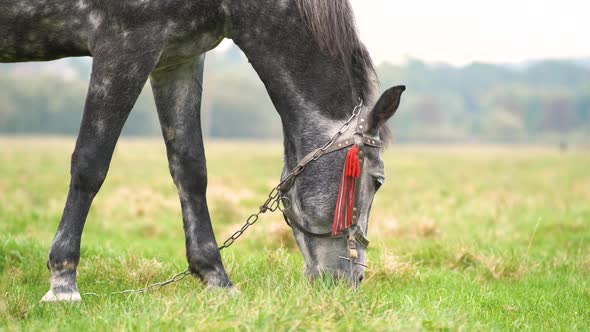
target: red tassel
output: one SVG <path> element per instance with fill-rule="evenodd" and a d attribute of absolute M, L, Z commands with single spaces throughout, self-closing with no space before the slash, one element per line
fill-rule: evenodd
<path fill-rule="evenodd" d="M 352 220 L 355 197 L 355 184 L 356 180 L 360 175 L 360 165 L 358 155 L 358 147 L 354 144 L 347 154 L 338 193 L 332 230 L 332 235 L 335 236 L 352 225 Z"/>

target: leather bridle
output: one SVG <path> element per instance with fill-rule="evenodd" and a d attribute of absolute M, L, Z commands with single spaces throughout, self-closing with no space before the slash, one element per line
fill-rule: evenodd
<path fill-rule="evenodd" d="M 364 105 L 361 99 L 360 103 L 355 107 L 351 116 L 340 129 L 328 142 L 321 147 L 311 152 L 302 158 L 291 172 L 284 177 L 278 187 L 282 203 L 283 210 L 290 208 L 289 204 L 285 204 L 289 201 L 285 196 L 293 186 L 295 180 L 303 171 L 308 164 L 319 159 L 325 155 L 351 147 L 356 144 L 358 151 L 358 156 L 361 173 L 365 163 L 366 153 L 366 149 L 373 148 L 381 149 L 383 145 L 380 140 L 366 135 L 368 123 L 367 114 L 363 114 Z M 284 210 L 283 215 L 287 224 L 292 228 L 295 228 L 304 234 L 312 237 L 329 239 L 340 238 L 346 238 L 349 251 L 349 259 L 356 259 L 358 256 L 356 249 L 356 243 L 365 248 L 369 245 L 369 241 L 358 223 L 360 215 L 359 201 L 360 195 L 356 194 L 354 200 L 352 222 L 351 226 L 337 234 L 332 234 L 332 232 L 320 233 L 316 233 L 309 230 L 303 225 L 296 220 L 289 220 Z M 360 193 L 361 182 L 362 176 L 355 181 L 355 192 Z M 348 132 L 351 125 L 356 119 L 355 129 L 350 136 L 343 136 Z"/>

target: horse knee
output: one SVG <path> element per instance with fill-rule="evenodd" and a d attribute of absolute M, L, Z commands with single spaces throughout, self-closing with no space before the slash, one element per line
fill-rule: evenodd
<path fill-rule="evenodd" d="M 72 155 L 71 162 L 71 185 L 73 189 L 92 194 L 96 194 L 100 189 L 105 180 L 108 169 L 108 163 L 98 158 L 96 154 L 92 153 L 87 153 L 75 151 Z"/>
<path fill-rule="evenodd" d="M 194 193 L 204 192 L 207 185 L 207 173 L 204 158 L 195 155 L 188 152 L 179 151 L 171 154 L 169 157 L 169 162 L 170 172 L 176 185 L 184 191 Z"/>

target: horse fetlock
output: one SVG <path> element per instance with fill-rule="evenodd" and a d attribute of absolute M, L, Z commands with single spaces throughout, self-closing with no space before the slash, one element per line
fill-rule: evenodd
<path fill-rule="evenodd" d="M 228 276 L 226 272 L 222 269 L 217 269 L 205 272 L 201 271 L 196 271 L 191 268 L 191 274 L 196 277 L 200 279 L 203 284 L 208 288 L 232 288 L 233 285 Z"/>
<path fill-rule="evenodd" d="M 209 274 L 205 276 L 202 280 L 208 286 L 206 287 L 225 288 L 231 288 L 234 286 L 233 285 L 226 273 L 219 273 L 217 274 Z"/>

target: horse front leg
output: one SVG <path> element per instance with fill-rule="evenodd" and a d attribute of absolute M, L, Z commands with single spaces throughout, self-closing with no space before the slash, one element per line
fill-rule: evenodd
<path fill-rule="evenodd" d="M 211 224 L 206 198 L 207 174 L 201 127 L 200 111 L 204 58 L 204 54 L 190 62 L 170 68 L 154 71 L 151 76 L 151 82 L 162 130 L 166 145 L 170 171 L 178 191 L 182 209 L 183 223 L 186 242 L 186 253 L 190 272 L 201 279 L 208 287 L 233 287 L 223 266 Z"/>
<path fill-rule="evenodd" d="M 67 199 L 62 217 L 51 247 L 47 264 L 51 272 L 51 287 L 41 301 L 81 301 L 76 281 L 76 272 L 80 257 L 80 246 L 82 233 L 90 206 L 106 177 L 113 151 L 123 126 L 131 110 L 158 58 L 158 52 L 133 51 L 129 38 L 126 44 L 111 40 L 108 44 L 97 46 L 98 50 L 94 57 L 90 84 L 79 134 L 71 160 L 71 180 Z"/>

